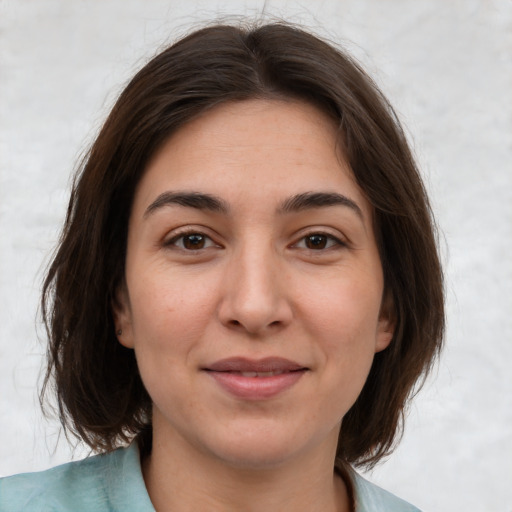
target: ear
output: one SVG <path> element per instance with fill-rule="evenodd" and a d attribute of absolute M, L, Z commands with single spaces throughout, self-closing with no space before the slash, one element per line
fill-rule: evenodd
<path fill-rule="evenodd" d="M 383 293 L 383 297 L 377 328 L 375 350 L 376 353 L 386 349 L 390 344 L 394 336 L 396 325 L 396 313 L 391 292 L 387 290 Z"/>
<path fill-rule="evenodd" d="M 124 282 L 117 286 L 115 294 L 112 300 L 111 305 L 115 329 L 117 339 L 125 347 L 134 349 L 132 318 L 130 302 L 126 285 Z"/>

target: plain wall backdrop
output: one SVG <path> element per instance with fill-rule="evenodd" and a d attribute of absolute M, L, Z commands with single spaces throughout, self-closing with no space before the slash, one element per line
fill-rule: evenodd
<path fill-rule="evenodd" d="M 37 402 L 37 389 L 44 348 L 44 332 L 36 316 L 44 267 L 55 244 L 67 203 L 71 173 L 81 152 L 88 146 L 124 83 L 158 50 L 204 20 L 227 15 L 273 15 L 303 24 L 341 44 L 356 56 L 387 94 L 405 124 L 422 169 L 442 232 L 441 245 L 446 272 L 448 327 L 443 359 L 412 405 L 402 443 L 391 458 L 368 476 L 377 483 L 428 511 L 512 512 L 512 227 L 512 0 L 359 0 L 291 1 L 67 0 L 0 0 L 0 475 L 42 469 L 86 454 L 79 446 L 74 454 L 60 434 L 56 420 L 44 421 Z"/>

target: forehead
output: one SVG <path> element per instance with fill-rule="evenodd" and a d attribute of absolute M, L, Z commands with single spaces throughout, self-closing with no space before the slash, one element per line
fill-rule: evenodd
<path fill-rule="evenodd" d="M 340 149 L 338 133 L 334 121 L 316 108 L 306 103 L 286 101 L 251 100 L 224 104 L 210 110 L 187 124 L 170 137 L 149 163 L 138 187 L 134 207 L 147 205 L 159 194 L 167 190 L 199 190 L 238 201 L 256 199 L 266 201 L 273 197 L 283 199 L 288 196 L 308 191 L 341 192 L 360 202 L 363 210 L 369 208 Z"/>

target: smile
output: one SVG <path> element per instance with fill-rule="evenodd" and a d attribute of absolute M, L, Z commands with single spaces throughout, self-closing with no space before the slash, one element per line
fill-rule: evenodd
<path fill-rule="evenodd" d="M 260 360 L 253 360 L 242 358 L 232 358 L 215 362 L 204 369 L 222 390 L 235 397 L 246 400 L 264 400 L 277 396 L 295 385 L 309 369 L 294 362 L 280 358 L 268 358 Z"/>

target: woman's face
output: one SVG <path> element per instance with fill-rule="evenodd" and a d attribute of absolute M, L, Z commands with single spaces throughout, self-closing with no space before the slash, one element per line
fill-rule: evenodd
<path fill-rule="evenodd" d="M 391 341 L 393 325 L 382 303 L 383 276 L 372 224 L 372 209 L 354 180 L 352 172 L 336 148 L 336 131 L 331 121 L 312 106 L 303 103 L 255 100 L 221 105 L 186 125 L 171 137 L 151 161 L 137 188 L 130 219 L 126 263 L 126 285 L 120 290 L 114 313 L 121 343 L 134 349 L 142 378 L 154 405 L 154 437 L 171 443 L 179 453 L 196 454 L 239 467 L 267 467 L 322 454 L 333 457 L 342 419 L 361 391 L 376 352 L 384 349 Z"/>

